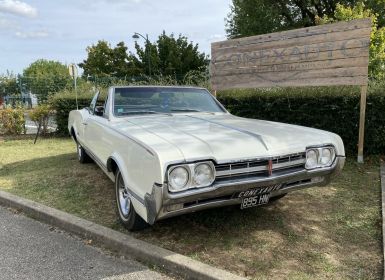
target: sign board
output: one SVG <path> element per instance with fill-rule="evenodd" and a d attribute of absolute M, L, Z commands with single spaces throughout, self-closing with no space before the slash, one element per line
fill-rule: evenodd
<path fill-rule="evenodd" d="M 371 23 L 371 19 L 361 19 L 347 22 L 343 22 L 268 34 L 212 43 L 212 58 L 210 66 L 212 85 L 215 90 L 234 88 L 245 88 L 299 86 L 346 85 L 367 85 Z"/>
<path fill-rule="evenodd" d="M 368 76 L 369 53 L 371 26 L 371 19 L 367 18 L 343 22 L 255 36 L 212 43 L 210 71 L 212 88 L 218 90 L 237 88 L 258 88 L 311 86 L 356 85 L 361 86 L 360 118 L 359 129 L 358 162 L 363 162 L 364 127 Z"/>
<path fill-rule="evenodd" d="M 75 64 L 72 64 L 68 65 L 68 67 L 69 73 L 72 78 L 77 78 L 78 74 L 77 66 Z"/>

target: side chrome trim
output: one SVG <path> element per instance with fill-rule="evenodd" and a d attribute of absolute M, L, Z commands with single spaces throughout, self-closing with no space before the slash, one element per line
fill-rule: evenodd
<path fill-rule="evenodd" d="M 139 196 L 139 195 L 134 192 L 129 188 L 127 189 L 131 196 L 135 198 L 137 201 L 144 205 L 145 205 L 145 200 Z"/>

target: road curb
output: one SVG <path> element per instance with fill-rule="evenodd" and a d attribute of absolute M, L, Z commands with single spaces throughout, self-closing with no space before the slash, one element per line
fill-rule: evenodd
<path fill-rule="evenodd" d="M 121 255 L 126 256 L 147 264 L 155 265 L 175 275 L 180 276 L 186 279 L 229 280 L 247 279 L 231 273 L 224 270 L 218 269 L 190 258 L 159 247 L 154 245 L 137 239 L 130 236 L 72 215 L 62 211 L 19 197 L 6 192 L 0 191 L 0 204 L 4 206 L 20 210 L 33 218 L 75 234 L 87 239 L 91 239 L 95 243 L 100 245 Z"/>
<path fill-rule="evenodd" d="M 381 183 L 381 187 L 382 205 L 382 227 L 383 245 L 383 276 L 385 280 L 385 211 L 384 213 L 385 209 L 385 163 L 381 163 L 380 171 Z"/>

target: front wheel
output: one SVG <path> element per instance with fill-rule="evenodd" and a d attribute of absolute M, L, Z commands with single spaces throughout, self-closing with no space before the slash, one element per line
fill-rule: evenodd
<path fill-rule="evenodd" d="M 117 206 L 117 210 L 120 222 L 130 231 L 135 231 L 140 230 L 148 226 L 148 225 L 136 212 L 132 204 L 130 192 L 125 184 L 120 170 L 117 170 L 115 178 L 116 202 Z"/>

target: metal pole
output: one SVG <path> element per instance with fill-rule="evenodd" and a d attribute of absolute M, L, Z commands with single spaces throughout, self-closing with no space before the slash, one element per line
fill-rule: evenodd
<path fill-rule="evenodd" d="M 148 34 L 146 34 L 146 43 L 147 43 L 149 47 L 148 48 L 148 57 L 149 71 L 149 75 L 151 78 L 151 56 L 150 43 L 148 38 Z"/>
<path fill-rule="evenodd" d="M 363 153 L 364 145 L 364 136 L 365 118 L 366 104 L 367 90 L 368 86 L 367 85 L 363 85 L 362 87 L 361 85 L 361 91 L 360 110 L 359 129 L 359 136 L 358 151 L 357 162 L 359 163 L 363 163 L 364 161 Z"/>
<path fill-rule="evenodd" d="M 76 100 L 76 105 L 78 111 L 79 109 L 78 104 L 77 89 L 77 76 L 78 75 L 74 74 L 74 78 L 73 76 L 74 81 L 74 85 Z M 74 68 L 76 67 L 77 66 L 73 65 Z M 75 69 L 74 69 L 74 73 L 75 73 Z"/>
<path fill-rule="evenodd" d="M 75 96 L 76 102 L 76 108 L 78 111 L 78 104 L 77 87 L 77 69 L 76 64 L 73 63 L 68 66 L 69 73 L 73 79 L 74 83 Z"/>

